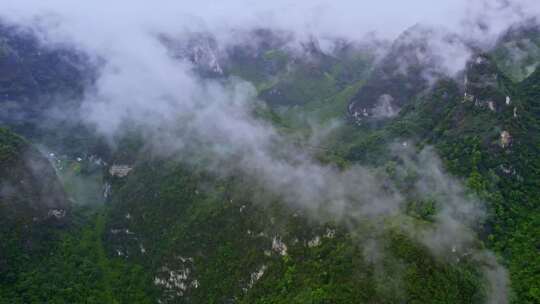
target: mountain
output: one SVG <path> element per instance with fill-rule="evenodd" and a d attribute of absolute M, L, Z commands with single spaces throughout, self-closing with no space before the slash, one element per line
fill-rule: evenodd
<path fill-rule="evenodd" d="M 0 22 L 0 68 L 2 72 L 0 76 L 0 121 L 4 126 L 8 126 L 16 132 L 31 140 L 43 143 L 50 147 L 67 152 L 81 154 L 90 150 L 102 149 L 103 145 L 93 133 L 92 128 L 83 124 L 77 119 L 69 119 L 77 116 L 81 103 L 85 88 L 93 83 L 99 68 L 91 64 L 91 59 L 85 54 L 68 45 L 45 45 L 38 35 L 30 30 L 6 24 Z M 94 140 L 88 139 L 94 136 Z"/>
<path fill-rule="evenodd" d="M 440 81 L 430 93 L 419 97 L 416 102 L 403 108 L 398 116 L 370 137 L 364 138 L 350 148 L 348 156 L 361 161 L 369 160 L 369 156 L 379 158 L 382 149 L 377 146 L 393 140 L 396 136 L 404 138 L 416 138 L 424 144 L 435 145 L 450 172 L 466 178 L 467 184 L 487 202 L 490 216 L 480 233 L 488 246 L 494 248 L 502 255 L 509 266 L 515 303 L 533 303 L 537 301 L 536 287 L 530 284 L 535 280 L 533 273 L 539 266 L 535 247 L 538 239 L 537 223 L 539 212 L 535 186 L 538 182 L 538 113 L 537 108 L 538 70 L 520 83 L 511 82 L 497 67 L 491 56 L 480 55 L 470 61 L 466 74 L 468 80 L 464 87 L 453 81 Z"/>
<path fill-rule="evenodd" d="M 40 45 L 40 41 L 33 33 L 21 28 L 0 24 L 0 66 L 3 72 L 0 81 L 0 93 L 3 110 L 1 120 L 15 123 L 29 123 L 39 119 L 43 114 L 55 106 L 68 106 L 69 99 L 81 94 L 84 88 L 84 75 L 88 75 L 85 65 L 87 64 L 84 57 L 78 53 L 61 46 L 55 49 Z M 64 95 L 63 104 L 54 104 L 58 95 Z"/>
<path fill-rule="evenodd" d="M 25 267 L 29 260 L 36 259 L 47 255 L 47 249 L 57 236 L 58 232 L 70 223 L 71 204 L 68 200 L 54 169 L 47 159 L 35 148 L 24 139 L 5 129 L 0 129 L 0 215 L 2 222 L 0 233 L 2 240 L 0 247 L 0 271 L 2 284 L 9 284 L 17 280 L 18 275 Z"/>
<path fill-rule="evenodd" d="M 528 20 L 521 24 L 513 26 L 500 38 L 494 51 L 495 58 L 497 59 L 497 63 L 507 76 L 516 81 L 522 81 L 536 70 L 538 59 L 540 55 L 540 30 L 535 20 Z"/>
<path fill-rule="evenodd" d="M 28 140 L 6 129 L 0 129 L 0 236 L 0 303 L 487 303 L 536 303 L 540 301 L 539 221 L 540 147 L 540 71 L 534 45 L 538 30 L 532 25 L 511 28 L 492 50 L 479 51 L 452 35 L 419 26 L 411 27 L 385 49 L 381 58 L 373 46 L 338 39 L 321 40 L 313 37 L 300 41 L 290 33 L 263 29 L 240 33 L 242 43 L 221 46 L 213 35 L 193 32 L 185 37 L 158 36 L 173 59 L 189 61 L 197 78 L 220 82 L 239 78 L 252 83 L 262 104 L 255 107 L 254 120 L 273 127 L 283 139 L 279 144 L 301 152 L 293 162 L 302 164 L 308 156 L 317 166 L 346 176 L 339 183 L 357 182 L 350 170 L 362 169 L 364 179 L 374 178 L 379 196 L 398 194 L 402 202 L 391 216 L 358 216 L 349 208 L 337 217 L 331 201 L 312 209 L 288 202 L 284 194 L 267 189 L 264 183 L 240 170 L 215 170 L 202 147 L 194 155 L 156 154 L 145 132 L 137 126 L 117 137 L 113 147 L 81 121 L 59 123 L 46 114 L 51 107 L 79 108 L 86 86 L 92 87 L 99 67 L 93 67 L 85 56 L 71 48 L 46 49 L 31 33 L 7 26 L 0 27 L 0 64 L 7 72 L 0 77 L 0 123 L 24 135 Z M 433 41 L 443 41 L 470 54 L 463 71 L 451 76 Z M 433 240 L 421 233 L 436 231 L 449 218 L 454 220 L 454 210 L 463 221 L 474 218 L 463 232 L 468 243 L 462 245 L 453 227 Z M 510 50 L 516 46 L 527 55 L 516 61 Z M 350 188 L 324 184 L 328 193 Z M 481 212 L 473 207 L 475 200 L 485 202 Z M 511 291 L 505 284 L 507 268 Z M 36 147 L 48 150 L 46 158 Z"/>
<path fill-rule="evenodd" d="M 379 301 L 392 302 L 402 299 L 415 299 L 421 302 L 435 301 L 466 303 L 480 303 L 484 296 L 481 280 L 471 260 L 457 264 L 442 261 L 431 255 L 426 248 L 399 232 L 388 229 L 381 246 L 387 247 L 384 257 L 365 257 L 367 248 L 374 245 L 371 239 L 373 231 L 367 228 L 350 231 L 346 226 L 330 221 L 322 224 L 310 220 L 302 209 L 291 208 L 284 204 L 270 201 L 265 205 L 256 204 L 251 196 L 250 181 L 242 178 L 220 179 L 196 168 L 189 168 L 174 162 L 148 161 L 135 168 L 126 179 L 113 182 L 113 194 L 106 235 L 109 254 L 142 265 L 154 278 L 154 283 L 161 292 L 160 302 L 175 303 L 180 300 L 187 303 L 218 302 L 260 303 L 361 302 Z M 403 270 L 403 282 L 392 274 Z M 385 259 L 383 264 L 374 263 L 371 259 Z M 446 286 L 444 291 L 438 289 L 439 284 Z"/>
<path fill-rule="evenodd" d="M 439 43 L 449 49 L 457 48 L 461 52 L 468 52 L 467 47 L 460 38 L 450 33 L 440 32 L 431 28 L 417 25 L 410 28 L 400 35 L 392 45 L 387 53 L 373 69 L 371 76 L 353 97 L 348 109 L 349 116 L 359 124 L 367 122 L 371 123 L 397 116 L 401 108 L 412 102 L 423 92 L 429 90 L 435 80 L 442 78 L 448 74 L 446 59 L 442 54 Z M 461 53 L 453 56 L 463 56 Z"/>

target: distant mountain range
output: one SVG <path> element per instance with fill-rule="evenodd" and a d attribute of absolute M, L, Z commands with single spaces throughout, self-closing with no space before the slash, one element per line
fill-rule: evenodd
<path fill-rule="evenodd" d="M 399 193 L 403 202 L 396 216 L 356 218 L 346 213 L 339 219 L 323 209 L 311 210 L 286 203 L 282 194 L 268 190 L 254 178 L 232 169 L 221 175 L 210 169 L 204 149 L 187 158 L 182 155 L 155 156 L 137 122 L 125 122 L 130 128 L 112 144 L 81 118 L 81 101 L 95 86 L 101 70 L 100 60 L 71 47 L 43 45 L 31 31 L 5 24 L 0 26 L 0 138 L 0 303 L 508 303 L 540 303 L 540 68 L 540 27 L 533 21 L 510 28 L 491 49 L 481 49 L 458 36 L 419 26 L 411 27 L 393 42 L 356 43 L 338 39 L 298 41 L 291 33 L 261 29 L 240 33 L 240 42 L 223 45 L 209 33 L 191 33 L 182 37 L 156 36 L 175 60 L 189 62 L 199 80 L 226 81 L 234 77 L 251 83 L 263 105 L 255 108 L 254 119 L 275 128 L 287 143 L 310 155 L 319 165 L 341 172 L 360 166 L 374 176 L 384 193 Z M 447 192 L 440 196 L 434 181 L 445 183 L 444 188 L 465 188 L 459 199 L 477 198 L 485 203 L 485 214 L 467 228 L 474 237 L 469 247 L 436 252 L 413 231 L 430 231 L 441 219 L 455 198 Z M 456 56 L 467 54 L 463 69 L 455 73 L 439 44 L 455 46 Z M 427 161 L 432 150 L 451 179 Z M 427 177 L 429 181 L 424 194 L 417 187 Z M 504 284 L 506 268 L 511 286 Z"/>

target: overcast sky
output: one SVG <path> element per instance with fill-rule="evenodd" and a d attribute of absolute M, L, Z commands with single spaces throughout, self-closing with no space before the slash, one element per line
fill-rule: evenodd
<path fill-rule="evenodd" d="M 291 30 L 300 33 L 314 33 L 320 35 L 332 35 L 358 38 L 369 32 L 375 31 L 383 38 L 393 38 L 406 28 L 417 23 L 448 27 L 457 31 L 463 31 L 463 23 L 470 24 L 479 20 L 497 31 L 511 23 L 540 14 L 540 1 L 532 0 L 435 0 L 379 0 L 375 1 L 355 0 L 273 0 L 269 1 L 243 0 L 214 1 L 208 0 L 188 1 L 158 0 L 154 1 L 136 0 L 111 1 L 107 0 L 78 1 L 66 0 L 2 0 L 0 4 L 0 16 L 13 20 L 30 19 L 41 15 L 56 18 L 47 20 L 63 21 L 70 26 L 72 31 L 77 30 L 86 35 L 107 34 L 107 28 L 142 27 L 159 30 L 164 28 L 201 27 L 214 31 L 230 28 L 275 27 Z"/>

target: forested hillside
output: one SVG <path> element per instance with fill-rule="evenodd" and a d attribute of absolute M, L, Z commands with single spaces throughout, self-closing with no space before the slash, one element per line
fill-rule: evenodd
<path fill-rule="evenodd" d="M 443 36 L 444 43 L 465 48 L 471 53 L 462 69 L 452 75 L 432 48 L 439 32 L 419 25 L 408 28 L 392 42 L 359 43 L 341 39 L 295 38 L 293 33 L 265 28 L 239 32 L 243 43 L 221 43 L 217 34 L 194 32 L 181 37 L 152 33 L 152 45 L 165 54 L 158 79 L 151 79 L 154 67 L 136 65 L 132 72 L 148 82 L 148 91 L 123 80 L 123 70 L 70 45 L 50 45 L 34 31 L 0 24 L 0 303 L 467 303 L 540 303 L 540 110 L 539 27 L 532 21 L 507 29 L 491 48 L 481 48 L 452 34 Z M 127 86 L 134 94 L 121 97 L 116 90 Z M 171 71 L 191 77 L 186 83 Z M 107 93 L 123 101 L 118 105 Z"/>

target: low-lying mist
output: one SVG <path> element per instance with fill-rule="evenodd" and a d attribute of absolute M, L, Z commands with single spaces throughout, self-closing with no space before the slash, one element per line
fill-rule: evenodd
<path fill-rule="evenodd" d="M 491 286 L 490 303 L 505 303 L 508 291 L 506 272 L 490 252 L 478 246 L 474 230 L 486 217 L 484 204 L 467 191 L 458 180 L 447 175 L 435 152 L 428 148 L 418 153 L 411 148 L 401 146 L 389 147 L 400 161 L 397 171 L 411 169 L 420 176 L 408 191 L 416 193 L 420 197 L 435 197 L 439 204 L 432 224 L 418 227 L 404 211 L 408 196 L 393 181 L 376 169 L 355 165 L 342 169 L 330 164 L 323 164 L 294 144 L 271 124 L 256 117 L 254 109 L 266 106 L 258 100 L 255 87 L 246 80 L 230 77 L 208 79 L 195 72 L 192 61 L 172 56 L 169 46 L 163 43 L 163 36 L 182 41 L 182 37 L 192 32 L 211 33 L 217 42 L 216 51 L 232 45 L 249 45 L 245 33 L 258 28 L 266 28 L 289 31 L 294 36 L 290 48 L 298 48 L 305 39 L 328 39 L 332 37 L 380 45 L 363 39 L 392 39 L 409 27 L 420 22 L 433 29 L 429 37 L 429 50 L 436 55 L 439 72 L 453 75 L 462 70 L 471 53 L 471 40 L 476 47 L 489 48 L 504 29 L 518 21 L 533 15 L 540 10 L 540 6 L 531 0 L 470 3 L 466 1 L 445 2 L 435 6 L 429 1 L 413 1 L 406 4 L 388 5 L 387 1 L 369 5 L 348 1 L 341 3 L 314 3 L 307 1 L 259 3 L 236 1 L 211 5 L 208 0 L 194 4 L 166 1 L 149 5 L 142 1 L 116 2 L 95 1 L 79 3 L 57 0 L 53 1 L 10 1 L 0 4 L 0 17 L 6 21 L 34 29 L 46 46 L 67 45 L 92 57 L 98 73 L 96 81 L 87 88 L 80 109 L 69 113 L 70 119 L 82 120 L 110 139 L 111 145 L 128 120 L 142 129 L 149 148 L 154 155 L 172 157 L 188 162 L 204 161 L 209 172 L 225 176 L 240 173 L 252 178 L 257 185 L 276 194 L 288 204 L 303 209 L 316 218 L 357 219 L 403 218 L 402 230 L 428 247 L 437 255 L 445 255 L 451 252 L 467 253 L 482 263 Z M 374 52 L 384 53 L 389 50 L 374 48 Z"/>

